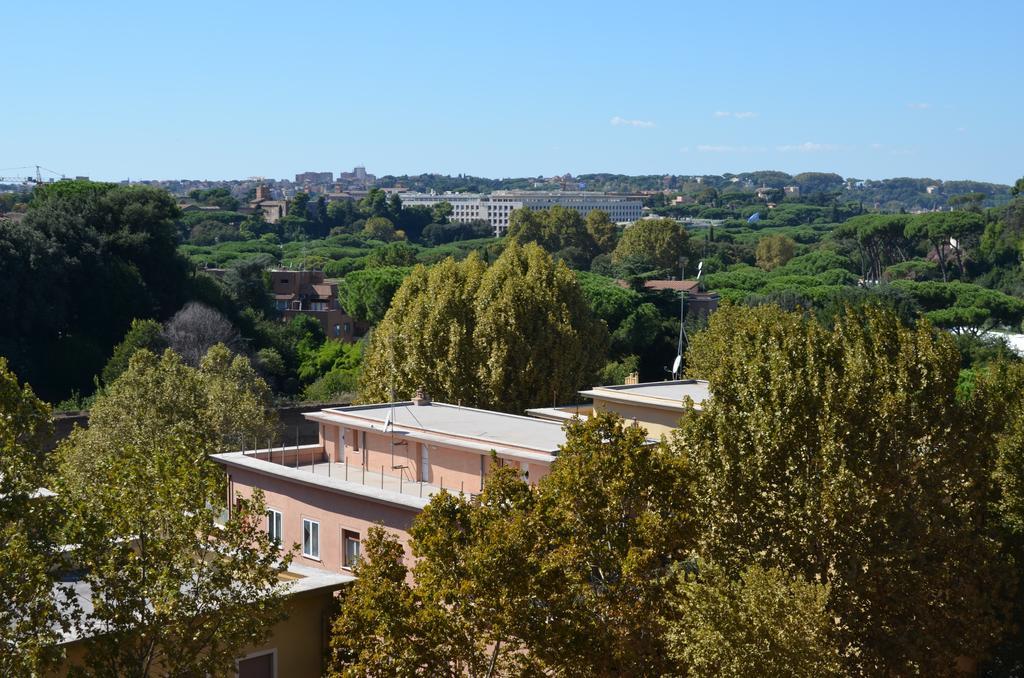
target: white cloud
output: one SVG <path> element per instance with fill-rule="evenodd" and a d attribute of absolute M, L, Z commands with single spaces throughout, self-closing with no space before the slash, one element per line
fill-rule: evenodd
<path fill-rule="evenodd" d="M 884 146 L 883 144 L 879 143 L 873 143 L 869 145 L 872 150 L 881 150 Z"/>
<path fill-rule="evenodd" d="M 640 128 L 651 128 L 655 127 L 655 123 L 653 121 L 649 121 L 636 119 L 626 119 L 619 116 L 615 116 L 610 119 L 610 124 L 614 126 L 624 126 Z"/>
<path fill-rule="evenodd" d="M 714 145 L 699 145 L 696 147 L 699 152 L 714 153 L 737 153 L 760 152 L 767 150 L 766 148 L 757 146 Z"/>
<path fill-rule="evenodd" d="M 776 150 L 783 152 L 826 152 L 843 150 L 845 147 L 837 145 L 816 143 L 808 141 L 801 144 L 789 145 L 781 145 L 776 147 Z"/>
<path fill-rule="evenodd" d="M 681 147 L 680 152 L 683 153 L 688 153 L 690 149 L 689 148 L 688 146 L 683 146 L 685 147 Z"/>
<path fill-rule="evenodd" d="M 737 112 L 723 111 L 716 111 L 713 117 L 720 118 L 724 118 L 747 119 L 756 117 L 760 114 L 756 112 L 748 111 Z"/>
<path fill-rule="evenodd" d="M 908 108 L 916 110 L 923 110 L 931 108 L 931 104 L 923 102 L 914 102 L 912 103 L 908 103 L 907 106 Z"/>

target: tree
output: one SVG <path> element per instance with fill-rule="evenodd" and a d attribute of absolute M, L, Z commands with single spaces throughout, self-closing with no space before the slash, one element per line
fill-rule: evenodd
<path fill-rule="evenodd" d="M 1018 325 L 1024 317 L 1024 301 L 1012 296 L 974 284 L 957 281 L 945 283 L 934 281 L 895 281 L 889 286 L 905 293 L 913 299 L 928 319 L 937 326 L 956 332 L 978 336 L 998 325 L 1013 327 Z"/>
<path fill-rule="evenodd" d="M 308 219 L 309 213 L 310 196 L 307 192 L 299 191 L 290 202 L 288 211 L 289 215 L 301 219 Z"/>
<path fill-rule="evenodd" d="M 311 359 L 300 367 L 299 376 L 304 380 L 313 381 L 303 390 L 303 398 L 308 401 L 316 401 L 325 402 L 336 399 L 342 396 L 354 394 L 358 388 L 358 380 L 366 341 L 361 341 L 351 344 L 338 341 L 326 341 Z"/>
<path fill-rule="evenodd" d="M 600 210 L 593 210 L 587 214 L 585 221 L 586 229 L 598 252 L 608 254 L 614 250 L 618 240 L 618 229 L 607 213 Z"/>
<path fill-rule="evenodd" d="M 65 539 L 77 545 L 74 556 L 91 593 L 92 611 L 75 621 L 76 630 L 90 638 L 83 666 L 89 675 L 231 675 L 236 655 L 243 647 L 262 641 L 282 614 L 278 576 L 291 558 L 265 537 L 262 495 L 234 506 L 226 522 L 219 522 L 227 507 L 223 472 L 207 455 L 225 449 L 225 442 L 245 432 L 265 432 L 269 422 L 263 401 L 266 391 L 241 357 L 233 360 L 223 346 L 210 352 L 199 371 L 187 366 L 170 350 L 161 358 L 142 350 L 132 358 L 128 370 L 102 393 L 93 405 L 89 429 L 77 429 L 57 448 L 58 472 L 55 482 L 61 508 L 67 517 Z"/>
<path fill-rule="evenodd" d="M 944 282 L 949 279 L 947 259 L 951 252 L 963 278 L 964 274 L 963 251 L 978 241 L 984 230 L 984 220 L 980 215 L 970 212 L 931 212 L 914 216 L 907 224 L 905 233 L 908 238 L 923 239 L 928 242 L 940 267 Z"/>
<path fill-rule="evenodd" d="M 695 475 L 693 507 L 699 522 L 698 552 L 720 564 L 732 577 L 751 564 L 783 570 L 830 586 L 828 610 L 839 621 L 838 638 L 848 671 L 856 673 L 946 673 L 960 657 L 982 657 L 1001 634 L 1006 564 L 996 541 L 984 528 L 991 485 L 991 419 L 958 400 L 959 356 L 952 340 L 921 320 L 915 329 L 902 326 L 893 312 L 867 307 L 840 316 L 831 328 L 812 317 L 764 305 L 757 308 L 724 307 L 711 316 L 708 329 L 694 338 L 688 353 L 688 373 L 709 379 L 712 396 L 699 416 L 684 417 L 674 444 Z"/>
<path fill-rule="evenodd" d="M 187 261 L 177 251 L 179 234 L 174 221 L 180 214 L 173 198 L 165 191 L 143 186 L 122 186 L 81 181 L 68 181 L 37 187 L 22 224 L 0 223 L 0 310 L 7 320 L 0 328 L 0 352 L 11 360 L 12 367 L 43 397 L 56 402 L 75 389 L 88 393 L 116 343 L 120 341 L 134 318 L 166 318 L 185 301 L 189 277 Z"/>
<path fill-rule="evenodd" d="M 327 222 L 333 232 L 336 229 L 346 233 L 351 232 L 351 225 L 360 218 L 353 200 L 346 199 L 344 200 L 330 202 L 327 206 Z"/>
<path fill-rule="evenodd" d="M 387 245 L 375 248 L 367 257 L 366 262 L 367 269 L 385 266 L 398 267 L 408 267 L 417 263 L 417 255 L 421 248 L 406 242 L 394 242 Z"/>
<path fill-rule="evenodd" d="M 361 213 L 367 218 L 378 217 L 391 218 L 393 217 L 389 207 L 387 194 L 379 188 L 372 188 L 365 197 L 359 201 L 358 206 Z"/>
<path fill-rule="evenodd" d="M 237 352 L 241 349 L 241 340 L 237 331 L 230 321 L 217 311 L 198 302 L 190 302 L 171 318 L 165 326 L 163 336 L 168 346 L 182 357 L 187 364 L 196 366 L 213 345 L 222 344 Z"/>
<path fill-rule="evenodd" d="M 122 342 L 115 346 L 113 354 L 104 367 L 101 374 L 102 382 L 108 385 L 114 382 L 128 367 L 130 359 L 137 351 L 145 349 L 155 353 L 161 352 L 167 345 L 163 335 L 163 328 L 157 321 L 149 319 L 143 320 L 135 319 L 132 323 Z"/>
<path fill-rule="evenodd" d="M 405 232 L 409 240 L 414 241 L 419 241 L 425 228 L 432 223 L 432 212 L 429 207 L 420 205 L 414 205 L 410 207 L 402 207 L 401 211 L 397 215 L 395 222 L 397 228 Z M 398 197 L 396 193 L 394 197 Z"/>
<path fill-rule="evenodd" d="M 831 236 L 840 241 L 849 241 L 856 244 L 861 264 L 861 277 L 870 280 L 882 280 L 884 270 L 890 265 L 907 261 L 913 251 L 913 244 L 904 233 L 911 217 L 895 214 L 872 214 L 853 217 L 836 228 Z"/>
<path fill-rule="evenodd" d="M 333 620 L 331 641 L 332 659 L 328 676 L 380 675 L 413 676 L 428 667 L 434 675 L 449 675 L 448 659 L 434 650 L 434 636 L 429 635 L 430 627 L 421 630 L 413 590 L 407 583 L 408 571 L 403 562 L 404 550 L 396 538 L 377 525 L 369 529 L 362 547 L 362 555 L 356 569 L 359 576 L 342 600 L 342 612 Z"/>
<path fill-rule="evenodd" d="M 411 397 L 418 387 L 427 387 L 434 398 L 456 403 L 479 404 L 487 401 L 480 393 L 476 372 L 480 361 L 472 339 L 476 321 L 474 302 L 485 268 L 478 255 L 472 254 L 459 263 L 449 258 L 429 268 L 421 265 L 414 267 L 398 289 L 383 319 L 373 333 L 365 359 L 360 386 L 360 398 L 365 402 L 381 402 L 390 399 L 393 387 L 398 397 Z"/>
<path fill-rule="evenodd" d="M 384 266 L 352 272 L 344 277 L 338 285 L 339 303 L 345 311 L 357 320 L 371 324 L 377 324 L 383 319 L 395 294 L 411 269 L 395 266 Z"/>
<path fill-rule="evenodd" d="M 650 445 L 642 428 L 628 425 L 617 415 L 599 414 L 585 421 L 571 420 L 566 427 L 567 439 L 549 476 L 540 480 L 536 523 L 541 546 L 536 567 L 546 591 L 547 640 L 539 641 L 534 649 L 551 666 L 571 667 L 580 675 L 663 675 L 672 669 L 666 652 L 663 621 L 669 613 L 668 589 L 671 585 L 672 564 L 684 561 L 694 546 L 694 524 L 690 501 L 690 475 L 682 459 L 662 444 Z"/>
<path fill-rule="evenodd" d="M 636 265 L 645 271 L 657 271 L 661 273 L 673 273 L 678 270 L 682 259 L 689 254 L 688 232 L 679 224 L 672 219 L 643 219 L 625 229 L 612 255 L 615 265 L 620 266 Z"/>
<path fill-rule="evenodd" d="M 548 209 L 537 211 L 522 209 L 514 210 L 509 217 L 508 239 L 523 245 L 534 241 L 551 254 L 571 250 L 577 253 L 578 265 L 585 265 L 598 253 L 598 249 L 588 229 L 587 224 L 576 210 L 557 205 Z M 595 228 L 604 229 L 603 225 L 595 221 Z M 608 238 L 607 233 L 602 232 L 606 245 Z"/>
<path fill-rule="evenodd" d="M 794 256 L 796 244 L 792 239 L 784 235 L 769 235 L 759 239 L 756 250 L 756 259 L 758 267 L 770 271 L 784 265 Z"/>
<path fill-rule="evenodd" d="M 593 318 L 572 272 L 561 263 L 555 264 L 538 245 L 519 247 L 512 242 L 484 275 L 475 299 L 476 315 L 474 342 L 482 360 L 477 369 L 477 377 L 497 409 L 515 412 L 544 403 L 561 403 L 572 399 L 579 388 L 590 379 L 602 364 L 607 344 L 607 328 Z"/>
<path fill-rule="evenodd" d="M 366 220 L 363 230 L 363 234 L 366 238 L 374 240 L 380 240 L 385 242 L 389 242 L 395 238 L 395 230 L 394 225 L 388 218 L 381 216 L 374 216 Z"/>
<path fill-rule="evenodd" d="M 441 201 L 432 206 L 432 222 L 436 224 L 447 224 L 454 209 L 450 202 L 446 201 Z"/>
<path fill-rule="evenodd" d="M 234 261 L 229 264 L 224 274 L 223 281 L 227 291 L 235 302 L 237 308 L 251 308 L 269 315 L 273 309 L 267 270 L 276 264 L 276 260 L 270 254 L 261 254 L 254 257 Z"/>
<path fill-rule="evenodd" d="M 66 628 L 71 606 L 62 614 L 58 599 L 65 596 L 70 601 L 69 592 L 55 582 L 54 571 L 60 560 L 54 527 L 61 518 L 49 498 L 38 494 L 45 487 L 50 465 L 44 446 L 52 430 L 50 407 L 36 397 L 28 385 L 21 385 L 0 356 L 0 587 L 3 591 L 0 607 L 0 671 L 3 675 L 37 675 L 57 658 L 61 628 Z"/>
<path fill-rule="evenodd" d="M 744 569 L 737 578 L 730 578 L 723 569 L 710 562 L 700 562 L 698 573 L 685 575 L 674 594 L 674 616 L 667 631 L 669 654 L 692 675 L 740 678 L 751 675 L 815 677 L 843 675 L 838 647 L 833 637 L 834 624 L 827 608 L 829 587 L 791 578 L 777 568 L 764 569 L 755 565 Z"/>
<path fill-rule="evenodd" d="M 372 338 L 366 360 L 360 394 L 363 401 L 383 401 L 390 397 L 392 387 L 400 397 L 410 397 L 416 388 L 425 386 L 436 399 L 515 412 L 533 405 L 571 398 L 602 364 L 607 340 L 606 329 L 592 318 L 572 273 L 562 264 L 555 264 L 537 244 L 520 247 L 513 242 L 489 269 L 474 254 L 459 263 L 449 259 L 429 269 L 417 266 L 406 279 Z"/>
<path fill-rule="evenodd" d="M 670 611 L 667 595 L 671 563 L 684 557 L 693 542 L 687 495 L 687 477 L 677 458 L 663 445 L 649 446 L 643 431 L 610 414 L 568 424 L 568 440 L 551 472 L 532 491 L 513 468 L 493 465 L 478 499 L 444 492 L 435 495 L 412 525 L 410 546 L 416 559 L 410 585 L 401 546 L 378 530 L 372 534 L 357 571 L 358 581 L 344 601 L 334 626 L 335 672 L 344 675 L 660 675 L 673 668 L 665 650 L 662 618 Z"/>

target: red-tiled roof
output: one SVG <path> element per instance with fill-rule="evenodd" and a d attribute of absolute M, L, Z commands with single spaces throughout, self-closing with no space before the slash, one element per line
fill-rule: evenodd
<path fill-rule="evenodd" d="M 658 290 L 684 291 L 689 293 L 699 291 L 699 282 L 688 280 L 651 280 L 644 283 L 645 289 Z"/>

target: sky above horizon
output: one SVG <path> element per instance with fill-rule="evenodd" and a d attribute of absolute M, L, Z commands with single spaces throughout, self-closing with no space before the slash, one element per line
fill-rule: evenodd
<path fill-rule="evenodd" d="M 291 177 L 299 171 L 345 171 L 361 164 L 374 174 L 460 173 L 497 178 L 571 173 L 714 174 L 759 170 L 830 171 L 858 179 L 909 176 L 1011 183 L 1024 174 L 1019 36 L 1024 2 L 767 2 L 517 3 L 304 2 L 296 6 L 265 2 L 13 2 L 3 10 L 6 93 L 0 108 L 0 176 L 26 174 L 17 168 L 39 164 L 58 173 L 104 179 Z"/>

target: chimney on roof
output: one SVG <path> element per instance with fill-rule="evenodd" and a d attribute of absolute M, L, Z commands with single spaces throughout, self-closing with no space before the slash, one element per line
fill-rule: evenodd
<path fill-rule="evenodd" d="M 412 403 L 416 406 L 424 406 L 432 404 L 429 397 L 424 388 L 421 387 L 416 390 L 414 397 L 412 399 Z"/>
<path fill-rule="evenodd" d="M 638 372 L 634 371 L 625 377 L 624 385 L 634 385 L 639 384 L 639 377 Z"/>

